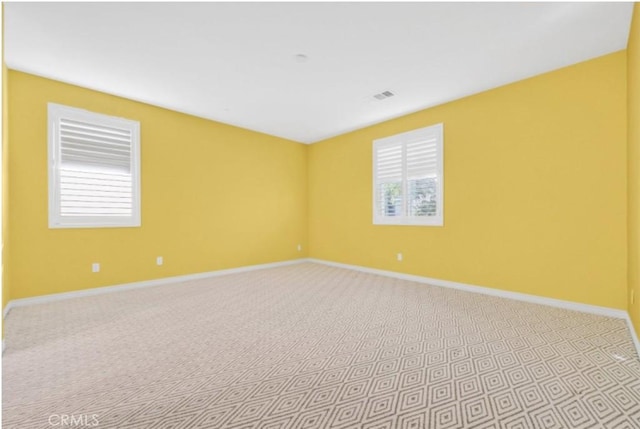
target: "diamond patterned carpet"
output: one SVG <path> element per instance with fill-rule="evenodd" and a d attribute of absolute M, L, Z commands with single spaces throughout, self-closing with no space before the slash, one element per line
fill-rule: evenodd
<path fill-rule="evenodd" d="M 303 264 L 13 309 L 5 322 L 7 348 L 3 360 L 3 427 L 19 429 L 65 427 L 64 420 L 99 428 L 379 428 L 478 428 L 563 428 L 640 428 L 640 363 L 624 321 L 442 288 L 315 264 Z"/>

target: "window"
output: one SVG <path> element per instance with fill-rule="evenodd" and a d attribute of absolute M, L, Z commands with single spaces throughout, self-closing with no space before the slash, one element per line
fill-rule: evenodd
<path fill-rule="evenodd" d="M 140 227 L 140 179 L 139 122 L 112 117 L 75 108 L 49 103 L 48 110 L 49 190 L 49 228 Z"/>
<path fill-rule="evenodd" d="M 443 226 L 443 123 L 376 140 L 373 143 L 374 203 L 374 224 L 409 225 L 424 225 Z"/>

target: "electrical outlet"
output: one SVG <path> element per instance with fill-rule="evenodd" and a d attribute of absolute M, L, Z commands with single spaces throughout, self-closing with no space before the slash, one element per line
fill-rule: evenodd
<path fill-rule="evenodd" d="M 162 266 L 163 264 L 163 258 L 162 256 L 158 256 L 156 259 L 156 263 L 158 266 Z"/>
<path fill-rule="evenodd" d="M 297 246 L 297 251 L 300 252 L 301 252 L 302 248 L 302 246 L 303 245 L 299 244 Z"/>
<path fill-rule="evenodd" d="M 93 263 L 92 266 L 92 272 L 95 273 L 99 272 L 100 270 L 100 263 Z"/>
<path fill-rule="evenodd" d="M 401 253 L 397 253 L 397 261 L 402 261 L 403 259 L 403 254 Z"/>

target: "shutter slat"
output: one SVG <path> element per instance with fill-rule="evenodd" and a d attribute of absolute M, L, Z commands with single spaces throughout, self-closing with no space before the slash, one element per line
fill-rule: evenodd
<path fill-rule="evenodd" d="M 132 216 L 132 210 L 126 209 L 111 209 L 103 208 L 99 209 L 87 208 L 74 208 L 72 209 L 61 209 L 61 215 L 66 216 L 72 216 L 76 217 L 83 216 L 92 216 L 96 217 L 109 216 L 113 217 Z"/>
<path fill-rule="evenodd" d="M 107 172 L 95 171 L 84 171 L 77 169 L 62 168 L 60 169 L 66 176 L 73 177 L 100 178 L 124 177 L 128 177 L 132 176 L 128 173 L 126 173 L 111 171 Z"/>
<path fill-rule="evenodd" d="M 102 201 L 98 202 L 94 201 L 69 201 L 63 199 L 61 203 L 62 208 L 86 208 L 97 209 L 101 208 L 108 209 L 131 209 L 131 202 L 114 202 Z"/>
<path fill-rule="evenodd" d="M 82 140 L 80 139 L 63 137 L 62 142 L 64 143 L 63 147 L 68 148 L 76 148 L 83 149 L 81 148 L 108 152 L 129 154 L 131 150 L 130 146 L 120 145 L 97 141 Z"/>
<path fill-rule="evenodd" d="M 78 191 L 101 191 L 122 193 L 126 192 L 130 192 L 130 186 L 102 185 L 96 185 L 84 184 L 78 183 L 80 184 L 66 184 L 61 186 L 62 191 L 61 196 L 64 196 L 67 192 Z"/>
<path fill-rule="evenodd" d="M 398 144 L 379 147 L 376 152 L 376 163 L 375 167 L 377 175 L 377 182 L 382 184 L 387 183 L 396 182 L 402 178 L 402 146 Z"/>
<path fill-rule="evenodd" d="M 123 163 L 113 161 L 111 162 L 99 159 L 95 159 L 88 157 L 75 156 L 66 158 L 67 163 L 81 164 L 89 167 L 92 166 L 99 168 L 110 167 L 114 173 L 114 174 L 129 171 L 130 166 Z"/>
<path fill-rule="evenodd" d="M 84 200 L 91 197 L 106 198 L 116 198 L 131 199 L 133 194 L 129 191 L 125 192 L 109 190 L 96 190 L 92 189 L 88 190 L 76 189 L 65 189 L 65 198 L 78 198 Z"/>
<path fill-rule="evenodd" d="M 130 137 L 124 138 L 116 137 L 106 134 L 93 133 L 75 132 L 72 130 L 63 127 L 60 131 L 61 139 L 69 141 L 70 140 L 74 140 L 90 142 L 103 143 L 115 146 L 129 147 L 130 143 Z"/>
<path fill-rule="evenodd" d="M 116 128 L 100 124 L 93 124 L 86 122 L 74 120 L 66 118 L 60 118 L 60 124 L 62 127 L 66 127 L 70 129 L 75 129 L 81 131 L 92 132 L 96 132 L 101 133 L 107 135 L 111 135 L 115 137 L 122 136 L 131 136 L 131 131 L 128 129 L 120 128 Z"/>
<path fill-rule="evenodd" d="M 66 202 L 72 203 L 75 202 L 86 202 L 91 203 L 97 202 L 101 203 L 103 202 L 114 203 L 125 203 L 130 204 L 131 196 L 106 196 L 84 195 L 68 194 L 62 199 L 63 203 Z"/>
<path fill-rule="evenodd" d="M 437 141 L 434 139 L 426 139 L 422 140 L 417 140 L 407 143 L 406 154 L 406 173 L 409 180 L 422 178 L 433 177 L 437 175 L 438 164 Z"/>
<path fill-rule="evenodd" d="M 131 175 L 114 175 L 113 177 L 103 176 L 93 176 L 95 177 L 86 176 L 82 177 L 82 176 L 73 175 L 62 172 L 61 176 L 61 180 L 68 183 L 93 183 L 97 184 L 110 183 L 131 184 Z"/>
<path fill-rule="evenodd" d="M 115 162 L 126 165 L 130 164 L 130 153 L 113 152 L 106 150 L 95 149 L 89 146 L 83 147 L 63 147 L 61 153 L 62 154 L 62 163 L 85 158 L 95 160 L 95 162 L 105 162 L 108 166 L 111 162 Z"/>

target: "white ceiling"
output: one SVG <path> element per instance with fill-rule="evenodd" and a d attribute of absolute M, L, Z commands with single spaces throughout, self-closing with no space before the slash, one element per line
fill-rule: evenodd
<path fill-rule="evenodd" d="M 309 143 L 625 48 L 629 32 L 633 3 L 5 3 L 5 59 L 8 67 L 304 143 Z M 379 102 L 372 96 L 387 89 L 397 95 Z M 308 55 L 308 62 L 296 62 L 296 54 Z"/>

